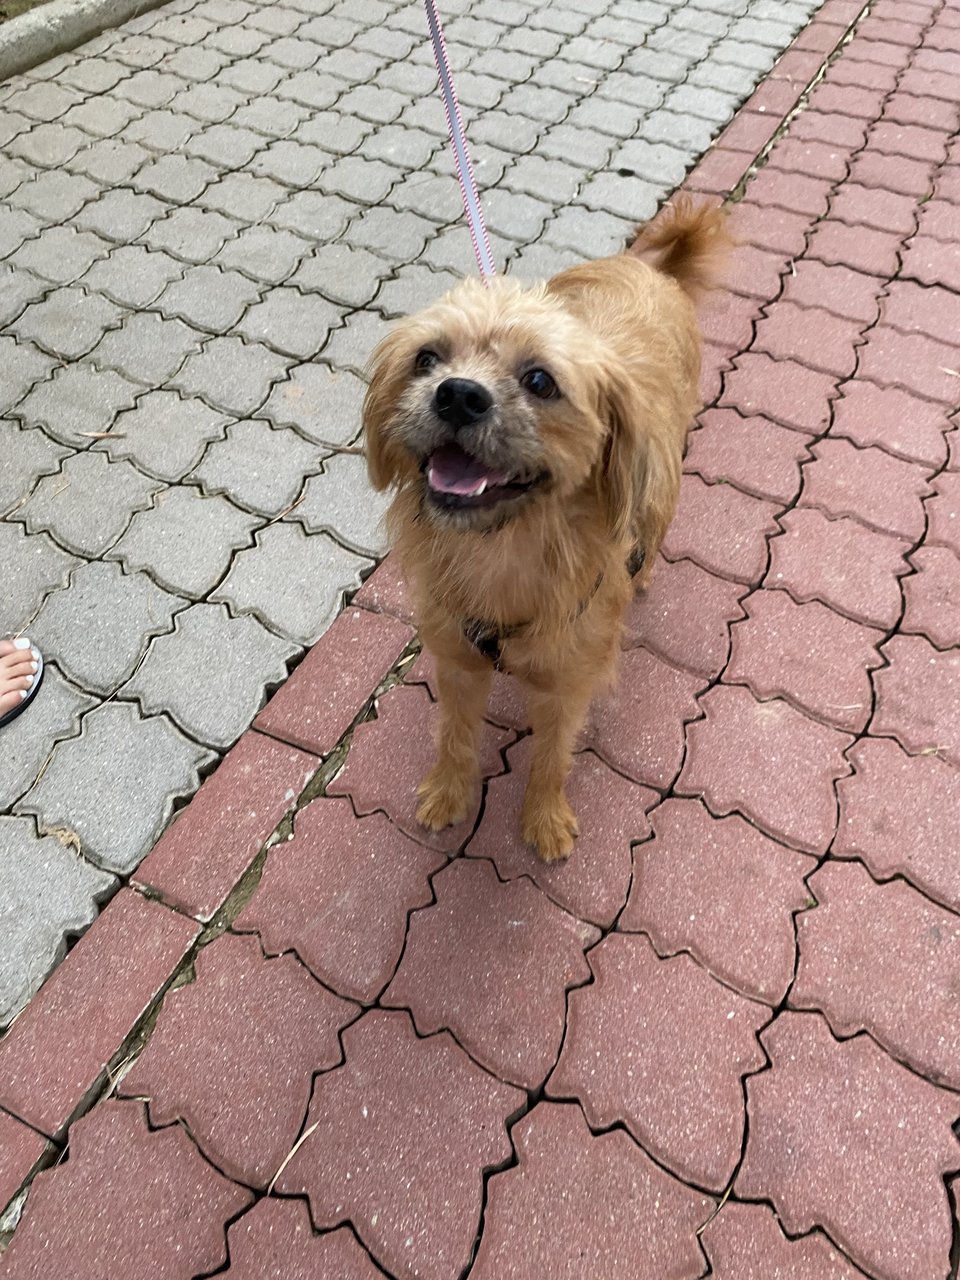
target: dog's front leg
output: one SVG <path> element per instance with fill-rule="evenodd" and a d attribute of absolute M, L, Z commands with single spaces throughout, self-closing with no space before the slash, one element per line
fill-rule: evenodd
<path fill-rule="evenodd" d="M 454 658 L 434 656 L 439 705 L 436 763 L 418 787 L 419 804 L 416 817 L 420 824 L 437 831 L 460 821 L 467 816 L 479 777 L 478 740 L 491 682 L 492 668 L 487 665 L 466 668 Z"/>
<path fill-rule="evenodd" d="M 530 692 L 529 711 L 533 733 L 533 757 L 521 815 L 521 832 L 524 840 L 535 847 L 544 862 L 565 859 L 571 853 L 578 828 L 576 816 L 566 796 L 564 788 L 571 765 L 576 738 L 589 706 L 592 687 L 582 689 L 569 687 L 550 692 Z"/>

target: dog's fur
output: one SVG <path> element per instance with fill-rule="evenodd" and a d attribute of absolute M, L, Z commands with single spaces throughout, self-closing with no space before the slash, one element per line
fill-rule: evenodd
<path fill-rule="evenodd" d="M 501 635 L 503 666 L 527 685 L 535 748 L 522 811 L 522 835 L 547 861 L 567 857 L 578 825 L 563 790 L 576 738 L 595 691 L 614 679 L 622 617 L 634 589 L 627 561 L 644 558 L 636 584 L 645 585 L 677 502 L 685 437 L 698 403 L 700 339 L 692 300 L 705 285 L 728 240 L 721 211 L 681 199 L 641 233 L 628 253 L 567 269 L 544 285 L 524 286 L 509 279 L 465 280 L 429 309 L 398 324 L 376 350 L 363 412 L 370 477 L 377 489 L 397 488 L 387 521 L 414 599 L 422 639 L 435 660 L 439 702 L 438 759 L 419 787 L 418 820 L 436 830 L 465 817 L 478 780 L 477 746 L 493 665 L 464 635 L 467 620 L 480 620 Z M 430 459 L 451 441 L 490 471 L 531 488 L 504 492 L 502 501 L 445 499 L 434 490 Z M 452 427 L 437 414 L 436 388 L 449 378 L 466 378 L 486 389 L 494 403 L 478 422 Z M 551 374 L 560 394 L 542 400 L 520 381 L 533 369 Z"/>

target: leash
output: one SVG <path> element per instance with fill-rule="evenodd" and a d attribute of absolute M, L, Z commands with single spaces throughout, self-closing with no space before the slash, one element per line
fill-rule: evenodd
<path fill-rule="evenodd" d="M 424 0 L 426 12 L 456 170 L 479 271 L 484 282 L 496 272 L 464 130 L 462 118 L 447 54 L 443 31 L 434 0 Z"/>

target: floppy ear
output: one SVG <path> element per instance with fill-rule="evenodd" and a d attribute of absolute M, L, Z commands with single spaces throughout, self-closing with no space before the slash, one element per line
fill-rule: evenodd
<path fill-rule="evenodd" d="M 659 402 L 655 393 L 630 377 L 621 366 L 606 369 L 603 395 L 609 431 L 601 478 L 613 538 L 643 547 L 650 565 L 675 511 L 679 488 L 682 459 L 664 426 L 675 414 L 675 408 Z"/>
<path fill-rule="evenodd" d="M 370 381 L 363 402 L 362 419 L 368 472 L 372 485 L 378 490 L 386 489 L 400 481 L 401 454 L 390 434 L 390 423 L 409 373 L 408 344 L 403 328 L 399 327 L 387 335 L 376 348 L 370 362 Z"/>

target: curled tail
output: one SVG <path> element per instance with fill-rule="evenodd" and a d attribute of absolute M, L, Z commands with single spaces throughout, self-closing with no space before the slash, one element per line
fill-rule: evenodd
<path fill-rule="evenodd" d="M 696 203 L 688 194 L 682 194 L 663 208 L 653 220 L 639 231 L 628 252 L 675 279 L 688 295 L 696 299 L 705 291 L 715 286 L 718 273 L 734 243 L 728 228 L 725 211 L 720 206 L 706 202 Z"/>

